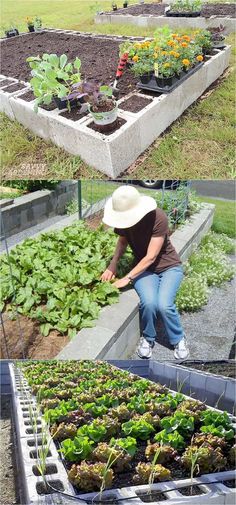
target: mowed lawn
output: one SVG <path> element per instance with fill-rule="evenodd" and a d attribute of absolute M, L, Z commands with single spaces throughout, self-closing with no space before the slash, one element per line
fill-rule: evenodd
<path fill-rule="evenodd" d="M 171 179 L 188 178 L 234 178 L 235 148 L 234 144 L 235 126 L 235 116 L 234 112 L 235 98 L 235 38 L 232 33 L 226 40 L 232 44 L 232 51 L 230 68 L 221 79 L 194 104 L 145 152 L 123 176 L 139 179 L 150 177 Z M 2 114 L 1 129 L 2 156 L 1 163 L 3 179 L 30 178 L 100 178 L 104 176 L 83 162 L 79 156 L 73 156 L 58 148 L 50 142 L 46 142 L 39 138 L 16 122 L 12 122 Z M 48 27 L 67 28 L 91 32 L 129 35 L 152 36 L 154 31 L 130 26 L 95 25 L 93 21 L 94 14 L 97 9 L 109 10 L 111 6 L 111 1 L 63 0 L 44 1 L 26 0 L 16 2 L 12 0 L 2 0 L 2 6 L 1 27 L 2 31 L 15 24 L 20 31 L 26 31 L 25 17 L 39 15 L 43 20 L 44 26 Z M 116 3 L 122 7 L 123 0 Z"/>

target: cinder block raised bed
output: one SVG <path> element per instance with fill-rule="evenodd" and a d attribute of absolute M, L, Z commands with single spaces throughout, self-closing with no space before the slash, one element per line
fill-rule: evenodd
<path fill-rule="evenodd" d="M 172 29 L 175 29 L 180 27 L 184 29 L 206 29 L 211 27 L 218 27 L 221 23 L 225 28 L 225 33 L 230 33 L 235 31 L 235 18 L 212 16 L 208 18 L 204 17 L 168 17 L 164 15 L 133 15 L 129 14 L 125 15 L 121 14 L 117 15 L 113 15 L 109 13 L 104 13 L 95 15 L 95 23 L 98 24 L 115 24 L 113 25 L 125 24 L 137 26 L 141 28 L 156 28 L 163 27 L 167 25 Z"/>
<path fill-rule="evenodd" d="M 233 415 L 235 408 L 236 380 L 232 378 L 217 375 L 192 368 L 187 365 L 177 365 L 173 363 L 153 361 L 151 360 L 149 370 L 150 378 L 154 378 L 161 382 L 165 381 L 165 384 L 172 389 L 177 390 L 179 387 L 184 394 L 192 395 L 194 392 L 194 397 L 210 406 L 214 407 L 216 406 L 222 410 L 226 410 Z"/>
<path fill-rule="evenodd" d="M 76 502 L 72 499 L 77 496 L 76 503 L 84 505 L 98 499 L 98 493 L 91 493 L 76 495 L 75 490 L 68 480 L 67 474 L 53 440 L 48 432 L 47 436 L 50 443 L 50 451 L 46 459 L 46 482 L 68 496 L 59 493 L 45 494 L 45 484 L 43 478 L 38 475 L 36 463 L 37 453 L 37 447 L 40 447 L 40 432 L 32 436 L 26 433 L 25 427 L 30 423 L 30 403 L 36 409 L 36 399 L 29 391 L 29 387 L 20 370 L 14 365 L 10 363 L 10 369 L 15 420 L 19 453 L 19 467 L 22 473 L 22 481 L 25 497 L 24 505 L 39 505 L 54 504 L 61 505 Z M 173 505 L 202 505 L 210 503 L 214 505 L 235 505 L 235 489 L 227 486 L 227 482 L 235 479 L 235 470 L 216 473 L 207 474 L 195 478 L 191 481 L 187 479 L 169 481 L 152 485 L 153 491 L 165 491 L 165 501 Z M 108 490 L 103 493 L 103 503 L 107 503 L 104 499 L 110 500 L 110 503 L 115 503 L 142 505 L 143 501 L 139 496 L 144 493 L 149 491 L 150 487 L 146 485 L 134 486 Z M 179 490 L 191 484 L 197 486 L 203 494 L 195 496 L 183 496 Z M 41 413 L 37 410 L 37 421 L 39 426 L 43 423 Z M 163 502 L 154 500 L 152 504 L 157 505 Z M 153 378 L 155 381 L 155 374 L 153 370 Z M 233 424 L 236 419 L 232 418 Z"/>
<path fill-rule="evenodd" d="M 22 99 L 25 89 L 13 92 L 6 92 L 0 83 L 0 110 L 5 113 L 12 120 L 16 120 L 42 138 L 48 140 L 72 154 L 81 156 L 83 160 L 96 169 L 114 179 L 130 166 L 144 150 L 150 146 L 193 102 L 197 100 L 212 83 L 223 74 L 229 64 L 230 46 L 226 46 L 222 51 L 216 50 L 214 55 L 210 57 L 195 73 L 191 75 L 170 93 L 164 93 L 154 97 L 145 95 L 137 89 L 118 100 L 120 125 L 117 130 L 109 135 L 99 133 L 91 128 L 93 119 L 87 115 L 75 121 L 64 117 L 58 109 L 51 111 L 40 109 L 38 113 L 34 113 L 34 101 L 28 102 Z M 130 112 L 126 103 L 130 97 L 141 97 L 144 102 L 143 108 L 137 112 Z M 7 76 L 1 75 L 0 79 L 5 80 Z M 83 37 L 79 33 L 76 37 Z M 93 40 L 96 42 L 96 35 Z"/>

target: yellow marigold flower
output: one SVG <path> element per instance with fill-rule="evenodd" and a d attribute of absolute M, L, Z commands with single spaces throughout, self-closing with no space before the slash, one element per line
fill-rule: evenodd
<path fill-rule="evenodd" d="M 183 59 L 182 62 L 184 66 L 189 66 L 190 65 L 190 61 L 187 59 Z"/>
<path fill-rule="evenodd" d="M 132 59 L 132 61 L 137 62 L 139 59 L 138 55 L 135 55 Z"/>
<path fill-rule="evenodd" d="M 175 51 L 171 50 L 169 54 L 172 56 L 175 56 Z"/>
<path fill-rule="evenodd" d="M 163 50 L 161 54 L 164 56 L 168 54 L 168 52 L 164 50 L 164 52 Z"/>
<path fill-rule="evenodd" d="M 157 59 L 158 58 L 158 54 L 156 53 L 153 54 L 154 59 Z"/>
<path fill-rule="evenodd" d="M 175 34 L 175 33 L 171 35 L 173 39 L 174 38 L 177 38 L 178 36 L 178 34 Z"/>
<path fill-rule="evenodd" d="M 181 57 L 180 56 L 180 54 L 176 52 L 175 53 L 174 57 L 177 58 Z"/>
<path fill-rule="evenodd" d="M 167 45 L 171 47 L 174 45 L 174 41 L 171 40 L 167 42 Z"/>
<path fill-rule="evenodd" d="M 163 66 L 166 68 L 172 67 L 171 66 L 171 64 L 167 62 L 166 64 L 165 62 Z"/>
<path fill-rule="evenodd" d="M 203 56 L 202 55 L 198 55 L 196 58 L 198 62 L 199 60 L 199 62 L 203 61 Z"/>
<path fill-rule="evenodd" d="M 141 44 L 139 43 L 135 43 L 134 46 L 134 48 L 139 49 L 141 48 Z"/>
<path fill-rule="evenodd" d="M 185 42 L 184 42 L 180 44 L 182 45 L 180 46 L 184 47 L 188 47 L 188 44 Z"/>

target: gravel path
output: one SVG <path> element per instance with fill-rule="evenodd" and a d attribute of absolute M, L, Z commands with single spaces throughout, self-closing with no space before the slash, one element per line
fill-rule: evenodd
<path fill-rule="evenodd" d="M 14 453 L 14 444 L 12 432 L 11 405 L 11 398 L 7 395 L 1 395 L 1 412 L 0 425 L 1 433 L 0 456 L 0 474 L 1 488 L 0 505 L 20 505 L 20 500 L 16 488 L 17 488 L 15 480 L 17 473 L 15 466 Z"/>
<path fill-rule="evenodd" d="M 208 303 L 199 311 L 192 313 L 181 313 L 181 319 L 187 338 L 190 350 L 190 354 L 189 359 L 211 360 L 214 359 L 228 359 L 229 357 L 234 338 L 235 326 L 235 310 L 236 276 L 231 282 L 227 282 L 219 288 L 215 287 L 211 289 Z M 159 340 L 153 351 L 153 359 L 164 360 L 170 360 L 174 359 L 173 351 L 168 342 L 163 326 L 159 320 L 158 327 Z M 132 354 L 131 359 L 137 359 L 136 353 Z M 235 261 L 235 257 L 231 256 L 232 261 Z"/>

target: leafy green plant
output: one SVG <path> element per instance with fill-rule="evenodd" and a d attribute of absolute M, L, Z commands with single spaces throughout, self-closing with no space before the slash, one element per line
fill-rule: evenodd
<path fill-rule="evenodd" d="M 113 479 L 114 474 L 112 469 L 107 467 L 109 466 L 104 463 L 89 464 L 83 461 L 79 466 L 74 464 L 68 473 L 68 476 L 71 483 L 79 487 L 79 489 L 89 492 L 90 491 L 98 490 L 111 487 Z"/>
<path fill-rule="evenodd" d="M 86 436 L 76 436 L 73 440 L 67 439 L 61 442 L 61 447 L 59 450 L 64 456 L 67 461 L 75 462 L 85 460 L 91 455 L 93 448 L 94 442 Z"/>
<path fill-rule="evenodd" d="M 28 62 L 31 68 L 32 79 L 30 81 L 31 86 L 36 99 L 34 109 L 37 113 L 38 107 L 41 103 L 48 105 L 52 102 L 54 96 L 59 98 L 65 100 L 65 106 L 68 101 L 67 97 L 71 90 L 73 84 L 80 82 L 81 78 L 80 72 L 81 62 L 79 58 L 76 58 L 73 63 L 68 62 L 68 57 L 64 54 L 58 56 L 55 54 L 50 54 L 44 53 L 42 57 L 38 56 L 34 57 L 35 56 L 28 57 L 26 61 Z"/>
<path fill-rule="evenodd" d="M 139 438 L 142 440 L 147 440 L 149 437 L 151 433 L 155 432 L 155 431 L 152 425 L 146 421 L 142 419 L 138 419 L 140 420 L 131 420 L 127 422 L 122 424 L 122 431 L 126 436 L 130 435 L 130 436 L 135 438 Z"/>
<path fill-rule="evenodd" d="M 176 12 L 197 12 L 201 10 L 202 1 L 200 0 L 176 0 L 171 4 L 170 9 L 171 11 Z"/>
<path fill-rule="evenodd" d="M 165 445 L 169 445 L 174 448 L 174 449 L 179 450 L 183 449 L 185 446 L 185 441 L 182 435 L 181 435 L 177 432 L 179 431 L 169 432 L 165 429 L 155 435 L 154 440 L 154 441 L 165 444 Z"/>
<path fill-rule="evenodd" d="M 136 467 L 136 473 L 133 478 L 134 483 L 139 485 L 148 484 L 151 477 L 152 483 L 155 482 L 169 480 L 171 479 L 171 471 L 161 465 L 157 464 L 153 466 L 151 463 L 141 463 L 140 461 Z"/>
<path fill-rule="evenodd" d="M 234 438 L 235 434 L 234 430 L 231 428 L 225 428 L 224 426 L 220 425 L 216 426 L 213 424 L 209 424 L 205 426 L 201 426 L 200 431 L 207 434 L 208 433 L 217 437 L 222 437 L 226 439 L 226 440 L 230 440 Z"/>
<path fill-rule="evenodd" d="M 161 427 L 164 429 L 169 433 L 174 432 L 172 431 L 178 430 L 179 433 L 184 436 L 190 432 L 194 431 L 194 418 L 179 411 L 176 411 L 174 415 L 170 417 L 166 417 L 161 420 Z"/>
<path fill-rule="evenodd" d="M 133 457 L 135 454 L 137 450 L 137 442 L 135 438 L 128 436 L 125 438 L 120 438 L 116 439 L 111 437 L 110 444 L 113 447 L 118 447 L 122 449 L 128 453 L 129 455 Z"/>
<path fill-rule="evenodd" d="M 106 435 L 106 427 L 95 421 L 89 425 L 85 425 L 79 428 L 77 432 L 77 436 L 87 437 L 97 443 L 104 439 Z"/>

